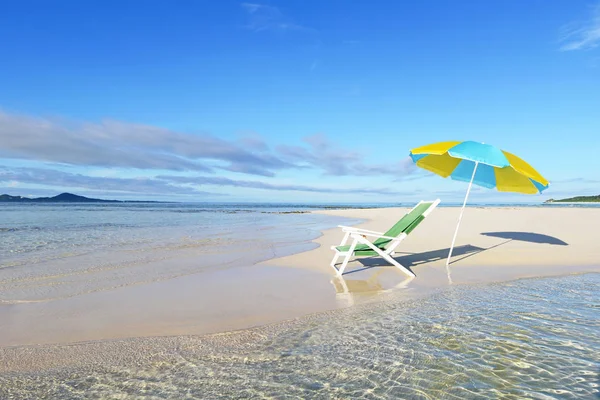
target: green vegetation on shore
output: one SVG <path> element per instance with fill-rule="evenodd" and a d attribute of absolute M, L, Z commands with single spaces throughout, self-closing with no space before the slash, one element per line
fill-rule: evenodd
<path fill-rule="evenodd" d="M 592 196 L 579 196 L 563 199 L 550 199 L 545 202 L 546 203 L 550 203 L 571 202 L 600 202 L 600 195 L 596 195 Z"/>

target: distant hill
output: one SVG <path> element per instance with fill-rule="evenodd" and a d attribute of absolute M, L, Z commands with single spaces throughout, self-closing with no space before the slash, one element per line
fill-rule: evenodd
<path fill-rule="evenodd" d="M 120 203 L 123 201 L 115 200 L 110 200 L 98 199 L 90 198 L 69 193 L 63 193 L 53 197 L 46 197 L 30 198 L 19 196 L 13 196 L 6 194 L 0 195 L 0 202 L 17 202 L 38 203 L 42 202 L 55 203 Z"/>
<path fill-rule="evenodd" d="M 600 195 L 596 195 L 594 196 L 578 196 L 570 198 L 562 199 L 554 200 L 556 199 L 550 199 L 545 202 L 546 203 L 553 203 L 570 202 L 568 203 L 575 202 L 600 202 Z"/>

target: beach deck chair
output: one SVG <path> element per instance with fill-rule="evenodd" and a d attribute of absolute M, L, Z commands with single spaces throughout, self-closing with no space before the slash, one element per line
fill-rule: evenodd
<path fill-rule="evenodd" d="M 432 201 L 421 201 L 414 208 L 408 212 L 394 225 L 387 232 L 383 233 L 358 228 L 343 226 L 339 226 L 345 234 L 340 245 L 330 247 L 335 253 L 330 266 L 335 269 L 338 276 L 342 275 L 351 257 L 356 256 L 380 256 L 388 262 L 395 266 L 408 275 L 414 277 L 414 273 L 393 259 L 395 249 L 433 210 L 440 203 L 439 199 Z M 336 266 L 339 257 L 345 257 L 339 269 Z M 352 238 L 352 243 L 348 245 L 347 241 Z M 374 241 L 367 239 L 374 238 Z"/>

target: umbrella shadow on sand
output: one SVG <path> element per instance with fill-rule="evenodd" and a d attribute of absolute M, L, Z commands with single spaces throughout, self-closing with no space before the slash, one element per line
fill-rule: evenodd
<path fill-rule="evenodd" d="M 507 239 L 511 241 L 521 241 L 533 243 L 556 245 L 565 246 L 569 244 L 560 239 L 555 237 L 543 234 L 536 233 L 530 232 L 512 232 L 508 231 L 506 232 L 487 232 L 481 233 L 481 235 L 498 238 Z"/>

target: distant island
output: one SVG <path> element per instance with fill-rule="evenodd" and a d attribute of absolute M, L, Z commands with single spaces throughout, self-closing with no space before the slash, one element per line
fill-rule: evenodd
<path fill-rule="evenodd" d="M 583 202 L 600 202 L 600 195 L 596 195 L 594 196 L 579 196 L 563 199 L 550 199 L 544 202 L 547 203 L 562 203 Z"/>
<path fill-rule="evenodd" d="M 17 202 L 22 203 L 133 203 L 131 202 L 140 203 L 157 203 L 154 201 L 130 201 L 110 200 L 90 198 L 69 193 L 63 193 L 53 197 L 45 197 L 31 198 L 20 196 L 14 196 L 6 194 L 0 195 L 0 202 L 9 202 L 13 203 Z"/>

